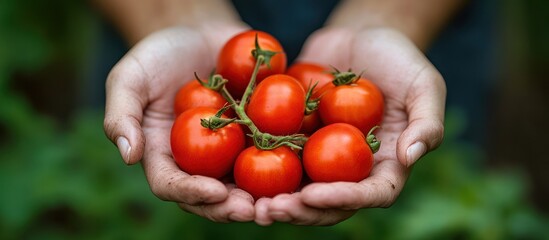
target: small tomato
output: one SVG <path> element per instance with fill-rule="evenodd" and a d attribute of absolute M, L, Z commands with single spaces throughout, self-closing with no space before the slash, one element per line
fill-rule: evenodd
<path fill-rule="evenodd" d="M 303 150 L 303 164 L 305 171 L 311 180 L 315 182 L 325 182 L 346 181 L 357 182 L 363 180 L 369 175 L 373 165 L 373 152 L 367 142 L 363 133 L 357 128 L 349 124 L 343 123 L 336 123 L 323 127 L 311 135 L 305 144 Z"/>
<path fill-rule="evenodd" d="M 175 161 L 180 168 L 187 173 L 193 175 L 201 175 L 216 178 L 222 177 L 231 171 L 236 158 L 240 152 L 244 149 L 245 144 L 245 140 L 243 131 L 239 125 L 235 123 L 231 123 L 221 128 L 213 130 L 202 126 L 201 119 L 207 119 L 215 115 L 218 110 L 213 108 L 203 107 L 196 107 L 188 110 L 179 115 L 172 126 L 170 139 L 172 152 Z"/>
<path fill-rule="evenodd" d="M 237 187 L 242 189 L 248 192 L 256 199 L 263 197 L 273 197 L 278 194 L 295 192 L 299 186 L 302 176 L 302 167 L 297 154 L 287 147 L 280 147 L 273 150 L 263 150 L 257 149 L 254 145 L 244 150 L 238 157 L 235 163 L 234 170 L 234 177 Z"/>

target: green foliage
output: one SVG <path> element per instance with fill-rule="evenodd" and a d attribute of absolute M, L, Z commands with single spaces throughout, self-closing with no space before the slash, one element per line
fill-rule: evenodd
<path fill-rule="evenodd" d="M 526 238 L 541 239 L 548 237 L 544 229 L 548 222 L 546 218 L 537 214 L 535 210 L 524 198 L 527 185 L 520 171 L 486 170 L 473 163 L 482 161 L 482 152 L 476 147 L 455 141 L 452 134 L 461 131 L 450 126 L 458 127 L 459 114 L 449 114 L 447 140 L 438 150 L 429 154 L 416 166 L 399 200 L 389 209 L 363 209 L 350 219 L 333 227 L 303 227 L 279 224 L 269 227 L 259 227 L 252 223 L 218 224 L 181 211 L 176 204 L 159 200 L 150 192 L 142 170 L 139 166 L 128 167 L 124 165 L 115 147 L 105 137 L 102 130 L 102 113 L 94 110 L 79 112 L 66 130 L 60 130 L 56 123 L 35 113 L 26 105 L 24 100 L 13 96 L 2 96 L 1 101 L 5 103 L 0 110 L 1 127 L 8 133 L 0 149 L 0 181 L 3 193 L 0 202 L 0 239 L 57 239 L 61 238 L 96 239 L 169 239 L 173 238 L 198 239 L 296 239 L 304 238 L 327 239 L 356 239 L 375 238 L 404 239 L 432 239 L 461 237 L 476 239 Z"/>

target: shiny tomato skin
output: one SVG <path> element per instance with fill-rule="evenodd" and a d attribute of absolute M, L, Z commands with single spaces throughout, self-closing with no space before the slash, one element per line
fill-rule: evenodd
<path fill-rule="evenodd" d="M 287 147 L 280 147 L 273 150 L 263 150 L 257 149 L 254 145 L 242 151 L 235 162 L 234 171 L 234 178 L 237 187 L 242 189 L 249 193 L 256 199 L 263 197 L 272 197 L 282 193 L 291 193 L 296 191 L 300 184 L 303 172 L 301 163 L 296 153 Z"/>
<path fill-rule="evenodd" d="M 208 88 L 201 85 L 197 80 L 193 80 L 188 82 L 179 89 L 176 95 L 174 103 L 174 112 L 176 116 L 189 109 L 197 107 L 211 107 L 216 109 L 220 109 L 225 106 L 227 102 L 220 93 Z M 226 116 L 227 115 L 231 117 L 234 116 L 234 113 L 226 112 Z"/>
<path fill-rule="evenodd" d="M 322 123 L 320 117 L 319 112 L 315 110 L 311 114 L 307 115 L 304 116 L 301 128 L 298 133 L 311 134 L 313 133 L 322 126 Z"/>
<path fill-rule="evenodd" d="M 286 74 L 291 76 L 297 79 L 307 91 L 310 84 L 314 85 L 316 81 L 318 82 L 315 89 L 319 89 L 323 86 L 331 82 L 335 77 L 330 73 L 330 69 L 322 65 L 310 62 L 298 62 L 293 64 L 287 69 Z"/>
<path fill-rule="evenodd" d="M 325 93 L 332 89 L 336 87 L 332 82 L 328 83 L 319 88 L 315 88 L 317 89 L 313 92 L 312 98 L 315 99 L 322 97 Z"/>
<path fill-rule="evenodd" d="M 219 55 L 217 65 L 217 72 L 230 81 L 225 85 L 234 98 L 240 99 L 244 92 L 250 80 L 255 66 L 256 60 L 251 53 L 255 48 L 255 38 L 257 34 L 260 49 L 278 52 L 271 59 L 270 64 L 270 68 L 264 64 L 260 68 L 256 80 L 258 83 L 268 76 L 271 75 L 285 72 L 287 64 L 287 59 L 282 46 L 278 40 L 271 35 L 262 31 L 250 30 L 236 35 L 229 40 L 222 48 Z"/>
<path fill-rule="evenodd" d="M 358 182 L 364 179 L 369 175 L 373 165 L 373 154 L 362 133 L 359 129 L 351 125 L 343 123 L 336 123 L 321 128 L 311 135 L 305 144 L 303 150 L 303 164 L 305 171 L 310 179 L 314 182 L 332 182 L 341 181 Z"/>
<path fill-rule="evenodd" d="M 290 76 L 282 74 L 276 74 L 268 77 L 258 84 L 250 98 L 246 111 L 248 116 L 255 124 L 260 131 L 276 135 L 288 135 L 297 133 L 300 129 L 304 117 L 305 107 L 305 91 L 296 79 Z"/>
<path fill-rule="evenodd" d="M 369 80 L 362 78 L 354 83 L 347 85 L 333 86 L 333 84 L 324 86 L 321 90 L 322 94 L 318 110 L 322 121 L 325 126 L 333 123 L 348 123 L 360 129 L 365 135 L 375 126 L 381 124 L 384 111 L 384 100 L 381 91 Z"/>
<path fill-rule="evenodd" d="M 244 133 L 240 126 L 236 123 L 232 123 L 219 129 L 211 130 L 202 126 L 200 119 L 206 119 L 215 115 L 218 110 L 213 108 L 203 107 L 196 107 L 188 110 L 179 115 L 172 126 L 170 139 L 172 152 L 175 161 L 182 171 L 192 175 L 201 175 L 216 178 L 221 178 L 231 171 L 237 156 L 244 148 L 245 144 Z"/>

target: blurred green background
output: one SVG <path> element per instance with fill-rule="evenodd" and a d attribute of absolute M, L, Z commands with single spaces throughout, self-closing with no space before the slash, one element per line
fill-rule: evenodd
<path fill-rule="evenodd" d="M 549 239 L 549 189 L 546 171 L 548 166 L 547 147 L 549 91 L 549 32 L 547 28 L 549 3 L 545 1 L 490 1 L 493 14 L 490 27 L 494 30 L 494 58 L 488 64 L 493 67 L 493 88 L 488 97 L 488 107 L 481 110 L 486 116 L 486 124 L 472 129 L 477 123 L 464 106 L 448 105 L 445 141 L 439 149 L 429 154 L 417 165 L 397 202 L 388 209 L 365 209 L 343 223 L 329 227 L 302 227 L 280 224 L 261 228 L 252 223 L 217 224 L 181 211 L 174 203 L 159 201 L 150 191 L 141 168 L 125 166 L 113 144 L 105 138 L 102 128 L 103 109 L 95 103 L 97 88 L 105 81 L 96 77 L 105 75 L 96 66 L 99 58 L 97 49 L 108 49 L 101 39 L 105 24 L 99 15 L 84 1 L 59 0 L 55 1 L 3 0 L 0 4 L 0 239 L 300 239 L 380 239 Z M 462 138 L 471 128 L 482 140 Z M 467 97 L 467 91 L 455 92 L 449 87 L 449 96 Z"/>

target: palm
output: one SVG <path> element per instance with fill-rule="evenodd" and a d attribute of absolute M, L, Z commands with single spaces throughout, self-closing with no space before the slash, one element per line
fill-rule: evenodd
<path fill-rule="evenodd" d="M 344 33 L 336 31 L 321 32 L 310 38 L 305 47 L 301 57 L 302 61 L 310 61 L 333 66 L 339 69 L 352 69 L 356 71 L 364 71 L 363 76 L 375 82 L 385 95 L 385 112 L 381 130 L 376 131 L 377 138 L 382 142 L 380 151 L 375 154 L 375 162 L 370 176 L 359 183 L 338 182 L 334 183 L 315 183 L 305 187 L 301 192 L 290 195 L 282 195 L 273 199 L 266 199 L 256 203 L 256 209 L 267 209 L 263 211 L 258 211 L 259 224 L 268 224 L 272 221 L 288 221 L 298 224 L 334 224 L 352 216 L 358 209 L 368 207 L 387 207 L 394 202 L 402 189 L 409 173 L 406 163 L 406 148 L 418 133 L 431 126 L 425 126 L 424 118 L 425 114 L 430 115 L 430 108 L 444 106 L 444 83 L 436 70 L 416 47 L 402 34 L 389 30 L 374 29 L 355 34 L 353 39 L 345 37 Z M 342 49 L 341 46 L 350 46 Z"/>
<path fill-rule="evenodd" d="M 107 133 L 118 134 L 110 129 L 114 127 L 125 128 L 117 125 L 122 122 L 121 118 L 135 127 L 126 129 L 127 138 L 135 139 L 129 163 L 135 163 L 142 155 L 142 164 L 152 191 L 161 199 L 178 202 L 180 206 L 186 210 L 216 221 L 224 221 L 237 220 L 248 221 L 253 218 L 253 206 L 249 194 L 234 188 L 231 184 L 226 185 L 215 179 L 198 176 L 191 176 L 179 170 L 172 157 L 170 146 L 170 131 L 174 120 L 173 105 L 175 94 L 181 85 L 194 78 L 194 71 L 203 77 L 212 70 L 215 64 L 214 47 L 208 46 L 203 36 L 196 31 L 184 28 L 172 28 L 153 34 L 136 45 L 112 70 L 107 85 L 108 100 L 105 127 Z M 109 116 L 110 108 L 117 109 L 120 116 Z M 109 92 L 110 88 L 118 92 Z M 111 139 L 117 138 L 110 135 Z"/>

